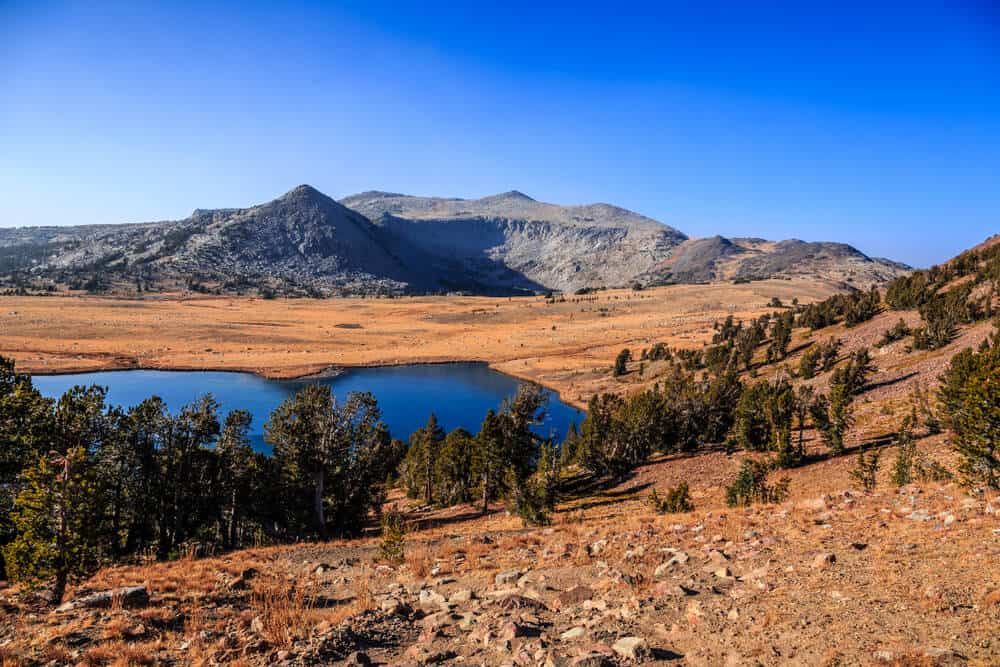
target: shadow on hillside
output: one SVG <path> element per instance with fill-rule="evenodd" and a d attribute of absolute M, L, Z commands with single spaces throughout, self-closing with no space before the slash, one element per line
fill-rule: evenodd
<path fill-rule="evenodd" d="M 479 509 L 470 507 L 469 510 L 458 514 L 447 516 L 430 516 L 414 518 L 408 518 L 407 524 L 412 529 L 421 531 L 434 528 L 440 528 L 451 525 L 458 524 L 496 514 L 501 510 L 491 509 L 484 515 Z"/>
<path fill-rule="evenodd" d="M 894 385 L 905 381 L 920 374 L 914 371 L 894 378 L 875 383 L 869 383 L 864 387 L 863 392 L 864 393 L 880 388 Z"/>
<path fill-rule="evenodd" d="M 588 510 L 593 508 L 616 504 L 620 502 L 624 499 L 638 494 L 653 486 L 652 481 L 647 483 L 637 484 L 625 489 L 619 491 L 611 492 L 598 493 L 598 497 L 587 502 L 569 507 L 563 511 L 572 512 Z"/>

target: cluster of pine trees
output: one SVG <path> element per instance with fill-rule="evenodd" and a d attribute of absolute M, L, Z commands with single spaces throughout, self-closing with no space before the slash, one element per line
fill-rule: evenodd
<path fill-rule="evenodd" d="M 74 387 L 56 401 L 42 396 L 27 375 L 18 373 L 11 361 L 0 357 L 0 576 L 27 582 L 54 582 L 54 599 L 60 599 L 68 582 L 106 563 L 143 557 L 172 558 L 199 547 L 235 548 L 259 543 L 356 534 L 382 502 L 387 477 L 393 472 L 406 446 L 390 438 L 371 394 L 353 394 L 338 404 L 326 386 L 309 386 L 277 407 L 266 425 L 266 439 L 274 446 L 271 458 L 254 451 L 249 441 L 250 414 L 236 409 L 220 421 L 219 405 L 208 395 L 172 414 L 156 396 L 126 410 L 108 405 L 103 387 Z"/>
<path fill-rule="evenodd" d="M 538 385 L 521 383 L 515 396 L 505 401 L 499 413 L 492 410 L 487 413 L 477 434 L 458 428 L 446 434 L 432 413 L 426 426 L 411 435 L 408 448 L 399 468 L 399 479 L 410 497 L 422 499 L 427 505 L 448 505 L 477 502 L 484 514 L 492 501 L 505 500 L 510 510 L 530 523 L 542 523 L 555 504 L 559 470 L 555 443 L 536 435 L 532 427 L 544 421 L 547 396 Z"/>
<path fill-rule="evenodd" d="M 945 264 L 918 271 L 895 279 L 886 288 L 885 301 L 894 310 L 919 310 L 924 323 L 907 334 L 913 336 L 913 349 L 932 350 L 942 348 L 953 340 L 959 326 L 992 318 L 994 314 L 993 304 L 1000 290 L 1000 243 L 986 248 L 967 251 Z"/>

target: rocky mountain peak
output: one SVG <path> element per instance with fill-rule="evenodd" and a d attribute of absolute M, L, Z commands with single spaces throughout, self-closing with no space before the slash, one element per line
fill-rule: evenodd
<path fill-rule="evenodd" d="M 310 185 L 306 184 L 302 184 L 297 186 L 272 202 L 297 203 L 321 204 L 336 203 L 334 200 Z"/>

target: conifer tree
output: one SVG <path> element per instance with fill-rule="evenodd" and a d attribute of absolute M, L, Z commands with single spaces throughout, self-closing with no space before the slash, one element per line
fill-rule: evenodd
<path fill-rule="evenodd" d="M 100 503 L 100 493 L 96 483 L 93 467 L 86 451 L 79 446 L 61 454 L 54 452 L 24 472 L 25 487 L 18 495 L 12 517 L 17 533 L 15 540 L 4 549 L 8 572 L 13 580 L 34 586 L 52 582 L 51 599 L 54 604 L 60 602 L 69 582 L 87 577 L 100 563 L 97 529 Z"/>

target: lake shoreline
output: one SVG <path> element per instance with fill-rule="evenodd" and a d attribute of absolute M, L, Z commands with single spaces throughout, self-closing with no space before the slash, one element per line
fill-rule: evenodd
<path fill-rule="evenodd" d="M 474 359 L 452 359 L 450 360 L 416 361 L 404 361 L 397 363 L 359 364 L 332 364 L 318 371 L 310 371 L 299 374 L 268 374 L 257 368 L 212 367 L 208 366 L 191 367 L 182 365 L 172 366 L 90 366 L 77 369 L 70 367 L 51 372 L 42 372 L 22 371 L 33 377 L 53 377 L 94 373 L 125 373 L 133 371 L 158 371 L 176 373 L 214 372 L 221 373 L 248 374 L 267 380 L 320 380 L 337 378 L 358 369 L 395 368 L 410 366 L 430 366 L 460 364 L 474 364 L 486 366 L 493 371 L 517 380 L 536 384 L 553 393 L 561 402 L 586 413 L 587 403 L 566 398 L 558 388 L 539 381 L 529 376 L 497 368 L 493 363 Z"/>
<path fill-rule="evenodd" d="M 486 363 L 473 361 L 429 364 L 403 364 L 350 369 L 329 369 L 324 373 L 292 378 L 266 378 L 254 373 L 235 373 L 231 370 L 120 369 L 32 376 L 36 387 L 47 397 L 56 399 L 75 386 L 101 386 L 106 388 L 106 403 L 128 409 L 153 396 L 158 396 L 172 413 L 202 396 L 211 395 L 219 407 L 220 415 L 240 408 L 254 416 L 250 439 L 257 451 L 264 451 L 263 424 L 280 404 L 311 383 L 327 387 L 341 400 L 353 392 L 370 392 L 378 401 L 383 420 L 396 437 L 405 438 L 425 425 L 430 414 L 435 414 L 442 425 L 449 429 L 460 428 L 475 432 L 480 428 L 483 416 L 490 410 L 499 410 L 507 399 L 516 394 L 520 379 L 492 368 Z M 543 387 L 548 400 L 547 417 L 537 425 L 539 435 L 561 441 L 574 423 L 579 424 L 586 414 L 576 406 L 564 402 L 557 392 Z"/>

